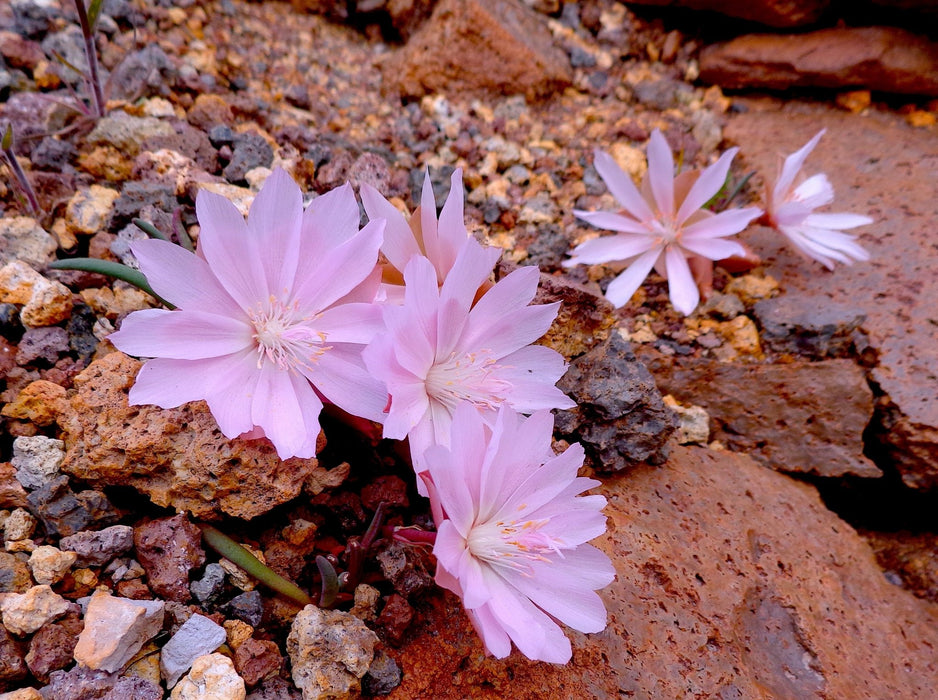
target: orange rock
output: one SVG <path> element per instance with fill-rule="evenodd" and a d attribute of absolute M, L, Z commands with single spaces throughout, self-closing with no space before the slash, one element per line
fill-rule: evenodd
<path fill-rule="evenodd" d="M 60 385 L 44 380 L 38 380 L 29 384 L 19 392 L 14 401 L 4 406 L 2 410 L 2 415 L 9 418 L 29 421 L 40 426 L 51 425 L 66 405 L 66 390 Z"/>

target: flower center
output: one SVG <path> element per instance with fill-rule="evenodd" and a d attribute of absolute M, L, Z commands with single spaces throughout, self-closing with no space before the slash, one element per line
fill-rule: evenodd
<path fill-rule="evenodd" d="M 325 344 L 326 334 L 312 328 L 310 324 L 313 318 L 301 316 L 298 311 L 298 302 L 288 305 L 272 295 L 266 302 L 261 302 L 256 309 L 249 313 L 250 319 L 255 331 L 252 338 L 257 342 L 258 368 L 262 366 L 265 359 L 275 364 L 281 370 L 292 370 L 299 367 L 307 368 L 316 362 L 317 358 L 329 349 Z"/>
<path fill-rule="evenodd" d="M 452 412 L 461 401 L 468 401 L 477 407 L 494 410 L 505 401 L 505 396 L 510 387 L 510 383 L 492 376 L 492 372 L 500 367 L 484 350 L 477 353 L 451 354 L 446 360 L 433 364 L 427 374 L 425 385 L 428 396 L 442 404 Z"/>
<path fill-rule="evenodd" d="M 485 523 L 475 526 L 470 533 L 467 542 L 469 550 L 472 555 L 493 565 L 508 567 L 525 575 L 533 575 L 531 564 L 536 561 L 550 562 L 550 555 L 563 556 L 561 550 L 571 548 L 561 540 L 546 534 L 540 530 L 549 522 L 549 518 L 535 520 Z"/>

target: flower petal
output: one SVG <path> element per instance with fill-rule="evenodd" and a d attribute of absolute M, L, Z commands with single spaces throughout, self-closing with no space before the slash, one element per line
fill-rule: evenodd
<path fill-rule="evenodd" d="M 292 287 L 299 256 L 301 221 L 303 214 L 302 195 L 296 181 L 282 168 L 276 167 L 267 179 L 251 206 L 247 221 L 248 234 L 255 243 L 265 272 L 267 287 L 272 293 L 285 296 Z"/>
<path fill-rule="evenodd" d="M 721 238 L 699 239 L 691 239 L 682 241 L 681 248 L 708 259 L 709 260 L 722 260 L 734 256 L 746 256 L 746 250 L 744 246 L 736 241 L 726 240 Z"/>
<path fill-rule="evenodd" d="M 816 146 L 827 129 L 822 129 L 804 146 L 800 149 L 786 158 L 778 179 L 773 189 L 774 194 L 773 199 L 777 204 L 786 199 L 796 176 L 803 166 L 806 159 Z"/>
<path fill-rule="evenodd" d="M 685 315 L 692 314 L 699 301 L 699 293 L 685 256 L 676 246 L 669 246 L 665 252 L 669 289 L 669 297 L 673 307 Z"/>
<path fill-rule="evenodd" d="M 715 215 L 706 218 L 685 227 L 681 241 L 685 241 L 689 238 L 697 239 L 721 237 L 735 234 L 745 229 L 752 221 L 761 216 L 762 212 L 758 207 L 750 207 L 746 208 L 726 210 Z"/>
<path fill-rule="evenodd" d="M 804 224 L 814 228 L 841 230 L 849 229 L 864 225 L 872 224 L 874 220 L 867 216 L 848 213 L 822 213 L 818 214 L 811 214 L 804 219 Z"/>
<path fill-rule="evenodd" d="M 592 212 L 581 210 L 574 210 L 573 212 L 576 217 L 596 227 L 613 231 L 625 233 L 640 234 L 651 234 L 648 226 L 627 216 L 621 214 L 610 212 Z"/>
<path fill-rule="evenodd" d="M 381 250 L 391 264 L 399 271 L 403 271 L 410 258 L 421 253 L 413 232 L 402 213 L 396 208 L 373 187 L 363 182 L 360 191 L 362 201 L 369 220 L 386 219 L 386 225 L 384 239 Z"/>
<path fill-rule="evenodd" d="M 337 247 L 357 234 L 359 230 L 360 211 L 351 185 L 347 183 L 312 200 L 304 212 L 302 222 L 302 239 L 299 263 L 301 268 L 308 255 L 321 256 L 327 250 Z"/>
<path fill-rule="evenodd" d="M 676 222 L 680 225 L 718 193 L 725 183 L 731 163 L 739 149 L 731 148 L 722 154 L 717 162 L 703 170 L 690 189 L 679 209 L 676 216 Z"/>
<path fill-rule="evenodd" d="M 629 175 L 623 171 L 609 154 L 597 148 L 594 152 L 594 166 L 600 176 L 611 193 L 625 209 L 629 213 L 639 221 L 646 222 L 655 218 L 654 214 L 646 201 L 640 193 Z"/>
<path fill-rule="evenodd" d="M 384 329 L 382 318 L 381 308 L 376 304 L 364 303 L 349 303 L 329 308 L 311 322 L 312 327 L 326 334 L 326 343 L 349 343 L 366 344 L 372 341 L 377 333 Z"/>
<path fill-rule="evenodd" d="M 627 260 L 652 248 L 659 245 L 659 240 L 656 236 L 646 235 L 630 235 L 623 234 L 597 238 L 582 242 L 571 251 L 572 259 L 562 262 L 566 268 L 580 263 L 593 264 Z"/>
<path fill-rule="evenodd" d="M 251 418 L 254 425 L 260 426 L 274 445 L 280 458 L 285 459 L 295 456 L 305 458 L 313 457 L 319 432 L 318 410 L 314 421 L 306 423 L 312 412 L 304 412 L 302 404 L 322 406 L 308 382 L 301 377 L 295 382 L 292 374 L 268 363 L 261 368 L 251 406 Z"/>
<path fill-rule="evenodd" d="M 337 344 L 322 354 L 312 366 L 301 370 L 323 396 L 350 414 L 378 422 L 384 419 L 388 395 L 384 385 L 366 370 L 361 359 L 361 349 L 354 345 L 345 345 Z"/>
<path fill-rule="evenodd" d="M 458 168 L 452 173 L 450 190 L 439 216 L 438 231 L 438 260 L 434 263 L 440 279 L 445 278 L 453 266 L 459 251 L 469 236 L 464 220 L 464 191 L 462 179 L 462 170 Z"/>
<path fill-rule="evenodd" d="M 605 293 L 606 297 L 617 309 L 628 302 L 651 271 L 661 251 L 661 247 L 657 246 L 637 257 L 628 267 L 609 284 Z"/>
<path fill-rule="evenodd" d="M 234 318 L 195 310 L 177 310 L 147 309 L 134 312 L 125 318 L 120 330 L 108 336 L 112 343 L 125 353 L 140 357 L 158 357 L 193 360 L 221 356 L 251 348 L 254 344 L 252 337 L 253 330 L 249 324 Z"/>
<path fill-rule="evenodd" d="M 655 200 L 659 215 L 664 218 L 671 219 L 675 213 L 674 196 L 674 163 L 671 149 L 660 130 L 655 129 L 650 137 L 647 149 L 648 171 L 648 182 Z"/>

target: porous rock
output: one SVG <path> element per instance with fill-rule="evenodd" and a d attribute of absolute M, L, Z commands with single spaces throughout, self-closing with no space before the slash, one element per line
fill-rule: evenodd
<path fill-rule="evenodd" d="M 426 616 L 400 652 L 404 680 L 388 699 L 430 697 L 440 700 L 510 697 L 519 700 L 543 700 L 562 688 L 564 697 L 687 697 L 689 687 L 695 696 L 721 698 L 831 698 L 874 697 L 916 698 L 930 695 L 938 678 L 932 650 L 938 642 L 938 611 L 886 580 L 863 539 L 825 507 L 814 488 L 764 468 L 745 456 L 693 447 L 676 447 L 664 468 L 641 467 L 607 481 L 600 490 L 608 498 L 609 531 L 595 543 L 611 557 L 618 579 L 600 592 L 608 610 L 608 628 L 594 635 L 571 634 L 574 656 L 568 665 L 533 664 L 518 653 L 499 661 L 486 656 L 456 597 L 446 593 L 428 600 Z"/>
<path fill-rule="evenodd" d="M 21 644 L 10 635 L 7 630 L 0 626 L 0 693 L 17 687 L 22 680 L 28 676 L 29 672 L 24 656 L 24 651 Z"/>
<path fill-rule="evenodd" d="M 148 584 L 157 595 L 176 602 L 184 603 L 190 599 L 189 580 L 189 570 L 200 567 L 205 563 L 205 553 L 201 546 L 201 530 L 187 519 L 184 513 L 172 517 L 153 520 L 138 526 L 134 532 L 134 542 L 139 562 L 147 572 Z"/>
<path fill-rule="evenodd" d="M 50 674 L 54 671 L 62 669 L 71 663 L 73 659 L 73 653 L 78 637 L 75 628 L 81 628 L 81 622 L 75 624 L 67 625 L 56 623 L 47 624 L 38 630 L 30 641 L 29 650 L 25 658 L 27 664 L 32 674 L 42 682 L 48 682 Z"/>
<path fill-rule="evenodd" d="M 82 566 L 102 566 L 115 557 L 129 552 L 133 545 L 133 528 L 126 525 L 115 525 L 100 530 L 79 532 L 63 538 L 60 542 L 60 548 L 76 553 L 77 563 Z"/>
<path fill-rule="evenodd" d="M 309 604 L 294 619 L 287 641 L 287 649 L 292 665 L 292 676 L 295 683 L 303 692 L 303 700 L 314 700 L 330 698 L 340 699 L 357 697 L 361 689 L 360 679 L 364 676 L 373 660 L 377 636 L 359 619 L 351 614 L 336 610 L 324 610 Z"/>
<path fill-rule="evenodd" d="M 75 660 L 89 669 L 117 672 L 140 650 L 144 643 L 157 634 L 162 627 L 164 615 L 164 601 L 140 601 L 112 596 L 106 591 L 98 590 L 91 597 L 85 615 L 84 626 L 74 651 Z"/>
<path fill-rule="evenodd" d="M 244 681 L 237 673 L 231 660 L 219 653 L 212 653 L 200 657 L 193 663 L 191 671 L 174 687 L 170 696 L 171 700 L 244 700 L 246 693 Z"/>
<path fill-rule="evenodd" d="M 153 406 L 128 406 L 127 393 L 142 363 L 116 352 L 97 360 L 74 379 L 75 395 L 71 397 L 69 409 L 59 420 L 67 450 L 63 470 L 92 484 L 129 485 L 147 494 L 157 504 L 191 512 L 194 518 L 213 519 L 223 513 L 248 520 L 299 495 L 305 482 L 331 473 L 319 466 L 316 459 L 279 459 L 273 446 L 265 440 L 228 439 L 222 435 L 204 402 L 191 403 L 177 409 L 164 410 Z"/>
<path fill-rule="evenodd" d="M 787 35 L 757 34 L 740 36 L 726 43 L 708 46 L 700 54 L 700 79 L 706 82 L 734 89 L 759 87 L 782 90 L 794 87 L 848 88 L 859 87 L 882 92 L 938 96 L 938 45 L 927 38 L 895 27 L 840 27 L 791 36 Z"/>
<path fill-rule="evenodd" d="M 523 94 L 533 99 L 562 89 L 572 82 L 572 71 L 566 54 L 556 46 L 541 16 L 518 0 L 495 0 L 491 2 L 476 0 L 440 0 L 431 16 L 398 53 L 385 63 L 384 73 L 388 82 L 404 96 L 417 97 L 438 92 L 458 93 Z"/>
<path fill-rule="evenodd" d="M 57 245 L 54 237 L 41 228 L 35 219 L 27 217 L 5 217 L 0 220 L 0 267 L 14 260 L 19 260 L 28 265 L 39 268 L 45 265 L 53 259 Z"/>
<path fill-rule="evenodd" d="M 77 560 L 77 556 L 74 552 L 64 551 L 56 547 L 48 545 L 39 545 L 30 555 L 29 564 L 34 580 L 40 584 L 52 585 L 61 580 Z"/>
<path fill-rule="evenodd" d="M 652 376 L 631 349 L 631 344 L 618 333 L 612 333 L 609 339 L 573 361 L 557 386 L 578 404 L 573 410 L 556 412 L 556 431 L 563 435 L 576 437 L 583 445 L 595 467 L 605 471 L 617 471 L 640 463 L 659 464 L 667 458 L 669 451 L 667 441 L 678 425 L 676 416 L 665 404 Z"/>
<path fill-rule="evenodd" d="M 86 140 L 91 144 L 104 144 L 112 146 L 124 153 L 134 157 L 140 150 L 141 145 L 146 139 L 158 136 L 171 136 L 175 134 L 173 127 L 168 123 L 152 117 L 135 117 L 121 111 L 117 111 L 99 120 Z"/>
<path fill-rule="evenodd" d="M 184 673 L 190 669 L 197 658 L 214 652 L 226 639 L 226 633 L 224 628 L 205 616 L 194 614 L 180 627 L 163 648 L 160 657 L 160 672 L 169 688 L 174 687 Z"/>
<path fill-rule="evenodd" d="M 13 401 L 3 406 L 2 415 L 13 419 L 29 421 L 39 426 L 47 426 L 52 424 L 65 405 L 66 391 L 61 385 L 45 380 L 37 380 L 29 384 L 21 390 Z"/>
<path fill-rule="evenodd" d="M 761 341 L 774 351 L 801 355 L 813 359 L 847 356 L 852 350 L 854 334 L 866 318 L 866 314 L 855 305 L 833 302 L 830 298 L 822 296 L 809 296 L 795 293 L 757 302 L 752 308 L 761 329 Z"/>
<path fill-rule="evenodd" d="M 863 433 L 873 415 L 873 398 L 862 369 L 848 359 L 761 365 L 748 365 L 705 360 L 683 361 L 662 357 L 644 347 L 642 354 L 662 391 L 671 394 L 679 401 L 702 406 L 711 418 L 712 438 L 735 450 L 747 453 L 767 466 L 783 471 L 809 473 L 824 476 L 840 476 L 848 474 L 865 477 L 879 477 L 882 473 L 863 453 Z"/>
<path fill-rule="evenodd" d="M 18 635 L 31 634 L 48 622 L 65 614 L 68 609 L 68 602 L 54 591 L 47 585 L 37 585 L 22 593 L 8 593 L 0 603 L 0 609 L 2 616 L 3 626 L 11 632 Z"/>

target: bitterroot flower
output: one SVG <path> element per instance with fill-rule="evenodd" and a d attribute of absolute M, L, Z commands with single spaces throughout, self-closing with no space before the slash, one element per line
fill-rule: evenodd
<path fill-rule="evenodd" d="M 576 476 L 583 459 L 583 448 L 576 443 L 557 456 L 550 449 L 553 420 L 548 411 L 537 412 L 525 420 L 508 408 L 501 408 L 491 428 L 467 403 L 456 408 L 450 447 L 433 446 L 424 455 L 428 470 L 424 474 L 438 531 L 433 551 L 438 562 L 435 582 L 459 595 L 488 652 L 501 659 L 510 653 L 512 641 L 527 658 L 563 664 L 571 658 L 571 646 L 556 620 L 582 632 L 599 632 L 606 627 L 606 610 L 596 591 L 610 583 L 616 574 L 606 554 L 586 543 L 607 530 L 601 511 L 607 500 L 599 495 L 579 496 L 600 482 Z"/>
<path fill-rule="evenodd" d="M 833 269 L 836 261 L 846 264 L 870 259 L 869 253 L 856 242 L 856 237 L 842 231 L 874 222 L 870 217 L 848 213 L 813 213 L 814 209 L 830 204 L 834 198 L 833 188 L 825 174 L 821 173 L 805 178 L 799 175 L 805 161 L 826 131 L 822 129 L 806 145 L 786 158 L 774 187 L 767 190 L 765 219 L 766 223 L 784 234 L 799 253 L 807 258 L 816 260 L 829 269 Z M 802 180 L 796 187 L 796 179 Z"/>
<path fill-rule="evenodd" d="M 313 456 L 319 431 L 320 395 L 354 415 L 381 421 L 388 396 L 382 385 L 368 374 L 361 359 L 361 350 L 381 327 L 380 309 L 372 304 L 379 285 L 376 264 L 384 223 L 376 220 L 359 231 L 359 210 L 349 184 L 319 197 L 303 212 L 300 189 L 286 172 L 278 168 L 268 179 L 251 206 L 247 222 L 228 199 L 202 190 L 197 196 L 196 209 L 201 230 L 197 255 L 162 240 L 146 240 L 131 246 L 151 287 L 177 310 L 150 309 L 131 313 L 110 338 L 117 348 L 132 355 L 154 358 L 145 363 L 129 393 L 130 402 L 170 408 L 204 398 L 223 433 L 230 438 L 247 433 L 249 437 L 268 436 L 281 458 Z"/>
<path fill-rule="evenodd" d="M 596 170 L 623 208 L 622 213 L 573 211 L 577 217 L 598 227 L 618 231 L 616 235 L 589 240 L 575 247 L 565 266 L 629 260 L 629 266 L 609 284 L 605 295 L 617 308 L 626 304 L 653 268 L 668 280 L 670 300 L 675 308 L 686 315 L 692 313 L 701 298 L 687 259 L 718 260 L 747 253 L 743 245 L 723 238 L 738 233 L 762 213 L 757 207 L 727 210 L 716 214 L 702 208 L 723 187 L 732 160 L 738 149 L 733 148 L 725 152 L 717 162 L 702 171 L 688 171 L 675 178 L 673 157 L 664 136 L 656 129 L 651 136 L 648 147 L 648 173 L 640 192 L 629 177 L 606 152 L 597 150 L 593 159 Z"/>
<path fill-rule="evenodd" d="M 574 403 L 554 386 L 566 368 L 562 356 L 550 348 L 531 344 L 547 331 L 557 313 L 558 304 L 528 306 L 535 294 L 539 277 L 537 267 L 517 269 L 493 286 L 473 305 L 479 287 L 488 277 L 500 251 L 468 243 L 463 246 L 440 288 L 436 270 L 427 257 L 413 256 L 405 269 L 405 296 L 403 306 L 386 305 L 383 312 L 387 331 L 377 336 L 364 353 L 365 363 L 374 376 L 386 383 L 391 400 L 383 431 L 386 438 L 401 439 L 409 435 L 412 454 L 417 462 L 424 449 L 433 443 L 448 444 L 454 410 L 464 400 L 491 421 L 503 403 L 525 413 L 541 409 L 573 407 Z"/>

